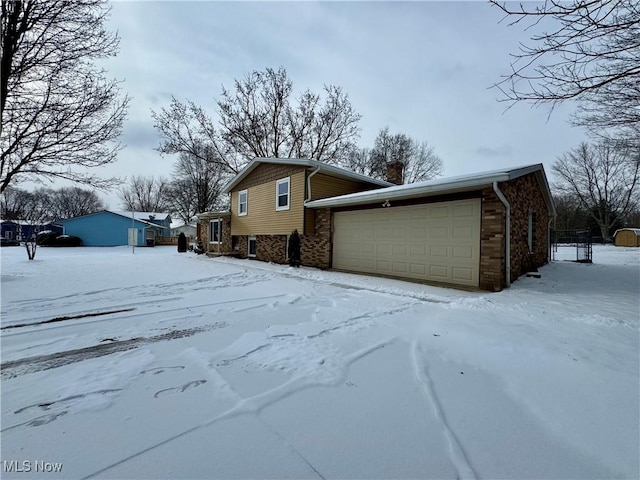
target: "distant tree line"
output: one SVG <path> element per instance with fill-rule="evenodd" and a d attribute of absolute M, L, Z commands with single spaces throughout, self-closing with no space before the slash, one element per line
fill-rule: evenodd
<path fill-rule="evenodd" d="M 609 242 L 616 229 L 624 227 L 640 227 L 640 152 L 631 145 L 609 140 L 603 140 L 594 144 L 583 143 L 559 157 L 552 167 L 557 179 L 553 186 L 557 214 L 556 221 L 556 230 L 588 229 L 595 236 Z"/>
<path fill-rule="evenodd" d="M 3 220 L 25 220 L 37 223 L 52 222 L 68 218 L 89 214 L 104 209 L 105 205 L 94 191 L 75 187 L 65 187 L 58 189 L 40 188 L 33 191 L 27 191 L 19 188 L 9 187 L 0 195 L 0 213 Z"/>

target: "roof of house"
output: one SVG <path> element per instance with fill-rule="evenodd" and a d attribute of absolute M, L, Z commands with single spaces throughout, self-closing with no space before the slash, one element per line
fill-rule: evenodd
<path fill-rule="evenodd" d="M 261 164 L 291 165 L 315 168 L 328 175 L 339 178 L 360 182 L 364 182 L 383 187 L 389 186 L 394 184 L 382 180 L 376 179 L 341 168 L 330 165 L 326 163 L 311 159 L 289 158 L 264 158 L 256 157 L 246 166 L 228 183 L 224 187 L 222 193 L 228 193 L 250 173 Z"/>
<path fill-rule="evenodd" d="M 97 212 L 61 220 L 58 223 L 63 223 L 67 221 L 90 216 L 102 213 L 107 213 L 124 217 L 130 220 L 133 218 L 136 221 L 151 226 L 160 227 L 159 225 L 148 221 L 151 216 L 158 220 L 164 220 L 171 217 L 168 213 L 148 212 L 112 211 L 114 210 L 102 210 Z"/>
<path fill-rule="evenodd" d="M 141 212 L 135 211 L 133 212 L 129 211 L 125 211 L 105 210 L 109 212 L 130 218 L 133 216 L 134 219 L 144 221 L 148 221 L 152 218 L 156 220 L 160 220 L 163 221 L 170 217 L 170 214 L 165 212 Z"/>
<path fill-rule="evenodd" d="M 633 232 L 636 236 L 640 237 L 640 228 L 620 228 L 622 229 L 617 229 L 613 235 L 614 238 L 618 233 L 618 232 L 625 231 L 629 231 Z"/>
<path fill-rule="evenodd" d="M 307 202 L 305 206 L 313 208 L 334 207 L 358 205 L 396 200 L 400 200 L 476 190 L 491 185 L 495 182 L 505 182 L 534 172 L 540 181 L 546 202 L 551 211 L 555 213 L 555 209 L 542 163 L 519 167 L 483 172 L 467 175 L 430 180 L 349 194 L 335 197 L 331 197 Z"/>

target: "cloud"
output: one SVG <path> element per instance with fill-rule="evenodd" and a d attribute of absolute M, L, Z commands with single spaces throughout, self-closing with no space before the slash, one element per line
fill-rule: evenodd
<path fill-rule="evenodd" d="M 503 145 L 499 146 L 481 146 L 475 149 L 475 153 L 481 156 L 488 157 L 505 157 L 513 155 L 513 148 L 508 145 Z"/>

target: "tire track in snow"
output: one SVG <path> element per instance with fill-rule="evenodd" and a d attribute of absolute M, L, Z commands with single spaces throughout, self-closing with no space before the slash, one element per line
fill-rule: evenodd
<path fill-rule="evenodd" d="M 151 311 L 101 319 L 84 322 L 62 323 L 62 324 L 50 327 L 37 328 L 38 332 L 52 329 L 65 328 L 71 326 L 90 324 L 99 322 L 120 321 L 147 316 L 151 316 L 169 313 L 189 311 L 196 309 L 213 306 L 236 303 L 264 300 L 276 299 L 289 296 L 289 294 L 279 294 L 265 297 L 257 297 L 222 301 L 206 303 L 202 304 L 177 307 L 161 310 L 155 310 Z M 18 335 L 27 335 L 33 332 L 33 328 L 26 331 L 21 331 L 6 333 L 1 336 L 6 337 Z M 259 305 L 246 308 L 263 308 L 266 304 Z M 33 326 L 38 327 L 38 325 Z M 22 328 L 27 329 L 27 327 Z"/>
<path fill-rule="evenodd" d="M 451 461 L 457 472 L 457 479 L 477 479 L 478 476 L 471 466 L 466 456 L 462 446 L 448 423 L 440 401 L 434 388 L 429 372 L 426 356 L 417 342 L 414 342 L 412 346 L 412 356 L 416 379 L 423 389 L 431 405 L 434 415 L 440 422 L 442 426 L 444 435 L 448 444 Z"/>
<path fill-rule="evenodd" d="M 253 276 L 249 270 L 225 275 L 208 277 L 186 282 L 179 282 L 175 284 L 168 284 L 164 283 L 130 287 L 115 287 L 54 297 L 49 297 L 12 301 L 8 302 L 3 309 L 3 318 L 7 318 L 19 314 L 25 315 L 33 311 L 39 313 L 44 310 L 68 308 L 81 304 L 114 301 L 112 300 L 135 299 L 135 301 L 123 304 L 122 308 L 149 303 L 155 303 L 182 298 L 178 295 L 204 290 L 210 291 L 228 288 L 246 287 L 272 279 L 274 275 L 258 274 Z M 168 290 L 172 292 L 173 299 L 166 299 L 161 292 Z M 145 302 L 139 302 L 143 298 L 153 298 Z"/>
<path fill-rule="evenodd" d="M 212 324 L 186 329 L 170 331 L 166 333 L 148 337 L 139 337 L 107 344 L 101 344 L 83 348 L 11 361 L 1 364 L 1 378 L 8 379 L 22 375 L 55 368 L 89 359 L 134 349 L 147 344 L 192 336 L 196 334 L 229 326 L 224 322 L 217 322 Z"/>

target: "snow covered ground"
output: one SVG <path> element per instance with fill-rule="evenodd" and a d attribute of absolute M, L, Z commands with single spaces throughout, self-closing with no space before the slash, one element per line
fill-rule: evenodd
<path fill-rule="evenodd" d="M 542 279 L 522 278 L 502 293 L 465 292 L 385 279 L 231 259 L 216 259 L 177 253 L 172 246 L 149 249 L 112 248 L 38 249 L 36 260 L 29 263 L 23 248 L 2 248 L 1 478 L 632 478 L 639 478 L 639 385 L 640 249 L 595 246 L 592 265 L 555 262 L 541 269 Z"/>

